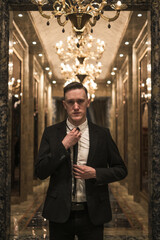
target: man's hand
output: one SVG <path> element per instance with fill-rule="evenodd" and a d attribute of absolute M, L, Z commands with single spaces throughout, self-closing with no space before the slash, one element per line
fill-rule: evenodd
<path fill-rule="evenodd" d="M 80 179 L 87 179 L 96 178 L 96 170 L 93 168 L 89 166 L 83 165 L 73 165 L 73 173 L 75 178 Z"/>
<path fill-rule="evenodd" d="M 66 150 L 75 145 L 79 140 L 81 136 L 81 132 L 75 128 L 73 130 L 68 133 L 62 141 L 62 143 L 66 149 Z"/>

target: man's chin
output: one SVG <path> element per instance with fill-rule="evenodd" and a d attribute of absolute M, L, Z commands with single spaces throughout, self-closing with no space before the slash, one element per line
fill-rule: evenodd
<path fill-rule="evenodd" d="M 82 121 L 82 118 L 79 116 L 75 116 L 71 119 L 73 119 L 73 121 L 79 121 L 77 122 Z"/>
<path fill-rule="evenodd" d="M 79 125 L 83 122 L 83 118 L 79 116 L 73 116 L 72 119 L 72 123 L 73 121 L 74 125 Z"/>

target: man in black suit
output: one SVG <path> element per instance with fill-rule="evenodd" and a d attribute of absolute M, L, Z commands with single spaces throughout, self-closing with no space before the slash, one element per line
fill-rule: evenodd
<path fill-rule="evenodd" d="M 39 151 L 38 161 L 36 165 L 36 171 L 37 175 L 40 179 L 44 179 L 50 176 L 50 181 L 44 206 L 43 213 L 43 217 L 49 220 L 50 240 L 73 240 L 76 234 L 79 240 L 103 240 L 103 224 L 111 220 L 111 212 L 108 189 L 109 183 L 123 179 L 127 174 L 127 170 L 116 146 L 111 137 L 109 130 L 96 125 L 88 121 L 86 117 L 86 111 L 89 106 L 90 102 L 87 96 L 87 89 L 80 83 L 74 82 L 64 87 L 64 99 L 63 104 L 69 117 L 64 121 L 46 128 L 43 134 Z M 76 145 L 79 150 L 76 157 Z"/>

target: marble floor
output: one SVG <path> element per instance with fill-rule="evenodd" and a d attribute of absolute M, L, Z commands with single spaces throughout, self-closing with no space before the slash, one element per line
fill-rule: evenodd
<path fill-rule="evenodd" d="M 111 222 L 105 225 L 104 234 L 104 240 L 136 240 L 148 240 L 148 220 L 147 211 L 139 204 L 134 202 L 132 196 L 128 195 L 126 188 L 118 183 L 114 183 L 110 185 L 110 191 L 112 210 L 113 214 L 113 218 Z M 37 240 L 44 239 L 48 239 L 48 223 L 46 219 L 42 218 L 41 213 L 45 195 L 46 189 L 48 184 L 47 180 L 38 185 L 34 187 L 34 191 L 33 195 L 29 196 L 26 202 L 18 204 L 12 204 L 11 209 L 11 227 L 10 240 L 30 240 L 32 239 Z"/>

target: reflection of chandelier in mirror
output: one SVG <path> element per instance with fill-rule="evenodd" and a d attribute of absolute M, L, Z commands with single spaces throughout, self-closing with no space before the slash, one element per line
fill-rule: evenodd
<path fill-rule="evenodd" d="M 81 82 L 82 82 L 85 87 L 87 88 L 89 95 L 90 98 L 93 99 L 95 95 L 94 96 L 95 91 L 97 88 L 97 84 L 94 82 L 96 78 L 98 78 L 101 72 L 102 72 L 101 68 L 102 66 L 101 62 L 98 62 L 98 63 L 94 65 L 91 63 L 87 63 L 86 59 L 82 62 L 84 63 L 80 63 L 78 59 L 76 58 L 73 64 L 71 65 L 67 63 L 65 63 L 67 64 L 61 63 L 61 73 L 65 80 L 66 81 L 64 85 L 66 85 L 74 81 Z"/>
<path fill-rule="evenodd" d="M 88 97 L 92 100 L 94 100 L 95 96 L 95 90 L 97 89 L 97 85 L 94 81 L 90 76 L 88 76 L 85 78 L 85 82 L 84 80 L 83 85 L 87 88 L 88 92 Z M 80 82 L 78 81 L 80 80 L 75 80 L 75 78 L 71 79 L 70 79 L 65 82 L 64 86 L 65 86 L 74 81 Z"/>
<path fill-rule="evenodd" d="M 147 78 L 146 81 L 143 81 L 140 86 L 141 86 L 141 98 L 145 100 L 146 101 L 150 99 L 151 97 L 151 88 L 152 90 L 151 85 L 151 78 Z"/>
<path fill-rule="evenodd" d="M 126 4 L 122 4 L 121 1 L 116 1 L 118 2 L 109 6 L 116 11 L 116 12 L 115 16 L 110 18 L 110 17 L 105 16 L 104 11 L 104 9 L 107 5 L 107 0 L 102 0 L 100 3 L 93 0 L 82 0 L 84 1 L 76 0 L 58 0 L 54 1 L 53 6 L 53 10 L 50 15 L 43 12 L 42 7 L 50 2 L 47 1 L 49 0 L 31 0 L 31 2 L 37 5 L 40 13 L 43 17 L 49 20 L 53 17 L 57 17 L 57 21 L 60 26 L 65 26 L 65 25 L 69 19 L 70 20 L 74 28 L 74 29 L 83 31 L 84 27 L 85 27 L 86 23 L 88 23 L 93 27 L 100 18 L 102 18 L 108 22 L 109 23 L 116 20 L 119 16 L 121 10 L 125 9 L 127 6 Z M 61 17 L 63 16 L 66 18 L 62 21 Z M 107 26 L 110 27 L 110 24 Z"/>
<path fill-rule="evenodd" d="M 74 81 L 78 81 L 83 82 L 83 83 L 86 87 L 88 90 L 89 94 L 93 97 L 95 92 L 95 89 L 97 89 L 97 84 L 94 82 L 99 76 L 102 71 L 102 63 L 97 61 L 101 58 L 104 51 L 105 43 L 99 39 L 95 39 L 89 34 L 88 33 L 88 29 L 86 28 L 83 34 L 84 35 L 73 35 L 68 37 L 67 40 L 67 46 L 64 46 L 63 42 L 61 41 L 56 44 L 56 52 L 62 62 L 61 65 L 61 73 L 67 83 Z"/>
<path fill-rule="evenodd" d="M 90 35 L 91 34 L 86 33 L 86 34 L 74 36 L 68 36 L 67 40 L 67 44 L 66 49 L 64 49 L 64 45 L 62 41 L 58 42 L 56 45 L 56 52 L 61 60 L 65 62 L 73 58 L 77 57 L 80 63 L 83 63 L 84 59 L 87 58 L 91 58 L 97 60 L 101 58 L 104 51 L 105 43 L 99 39 L 97 39 L 97 40 Z"/>
<path fill-rule="evenodd" d="M 98 63 L 94 65 L 95 64 L 87 63 L 85 60 L 81 65 L 77 58 L 76 57 L 75 62 L 75 63 L 71 64 L 73 65 L 61 63 L 61 72 L 65 80 L 68 80 L 73 79 L 78 81 L 84 82 L 85 78 L 88 76 L 94 80 L 99 77 L 100 73 L 102 72 L 101 68 L 102 66 L 101 62 L 98 62 Z"/>

